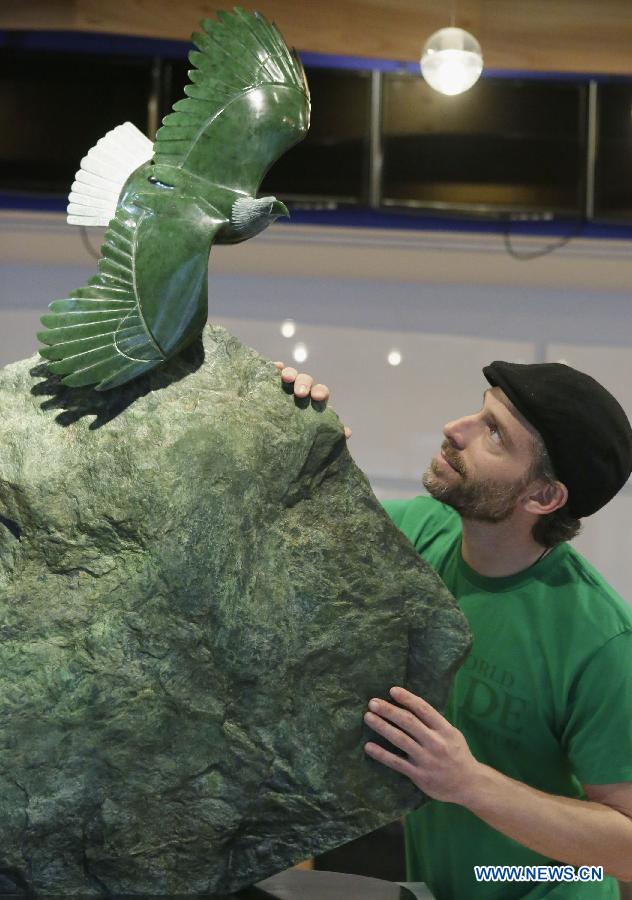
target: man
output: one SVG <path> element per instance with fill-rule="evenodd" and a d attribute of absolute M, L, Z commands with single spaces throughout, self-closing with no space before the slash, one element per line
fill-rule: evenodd
<path fill-rule="evenodd" d="M 614 877 L 597 882 L 560 880 L 575 875 L 570 867 L 553 882 L 477 882 L 475 865 L 537 866 L 557 863 L 602 866 L 607 875 L 632 881 L 632 610 L 567 542 L 578 532 L 581 518 L 598 510 L 625 484 L 632 469 L 632 429 L 618 402 L 594 378 L 558 363 L 524 365 L 496 361 L 482 371 L 490 384 L 481 411 L 445 425 L 443 442 L 422 481 L 431 496 L 384 503 L 387 513 L 449 586 L 469 620 L 474 638 L 471 654 L 456 676 L 444 717 L 418 696 L 396 687 L 391 690 L 391 702 L 377 698 L 370 701 L 365 722 L 406 755 L 394 754 L 371 742 L 364 749 L 370 757 L 410 778 L 433 801 L 406 818 L 407 879 L 427 882 L 438 900 L 475 900 L 479 898 L 618 898 Z M 282 369 L 282 380 L 294 383 L 294 394 L 326 401 L 329 389 L 292 369 Z"/>

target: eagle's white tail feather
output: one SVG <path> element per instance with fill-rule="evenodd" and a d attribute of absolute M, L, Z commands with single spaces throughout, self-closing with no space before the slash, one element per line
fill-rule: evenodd
<path fill-rule="evenodd" d="M 71 189 L 67 211 L 68 224 L 89 225 L 107 225 L 114 216 L 122 187 L 133 171 L 151 158 L 154 144 L 129 121 L 109 131 L 89 152 L 81 161 L 81 167 L 77 172 Z"/>

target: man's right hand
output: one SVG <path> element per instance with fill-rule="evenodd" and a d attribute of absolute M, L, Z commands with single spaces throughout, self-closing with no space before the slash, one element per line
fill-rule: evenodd
<path fill-rule="evenodd" d="M 286 367 L 284 363 L 276 360 L 275 364 L 281 375 L 282 381 L 287 384 L 293 384 L 293 392 L 296 397 L 301 398 L 305 398 L 309 396 L 314 400 L 325 404 L 330 397 L 330 392 L 327 386 L 319 383 L 315 384 L 313 377 L 306 373 L 299 373 L 294 367 Z M 348 426 L 344 426 L 344 430 L 345 438 L 349 438 L 353 432 Z"/>

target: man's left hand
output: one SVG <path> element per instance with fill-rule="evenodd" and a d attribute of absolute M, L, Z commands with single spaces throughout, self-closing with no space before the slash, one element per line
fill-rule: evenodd
<path fill-rule="evenodd" d="M 365 752 L 372 758 L 405 775 L 423 792 L 434 799 L 466 805 L 481 766 L 472 755 L 463 734 L 426 701 L 401 687 L 393 687 L 389 693 L 398 706 L 384 700 L 372 699 L 364 719 L 368 726 L 406 754 L 405 758 L 390 752 L 372 742 L 365 744 Z"/>

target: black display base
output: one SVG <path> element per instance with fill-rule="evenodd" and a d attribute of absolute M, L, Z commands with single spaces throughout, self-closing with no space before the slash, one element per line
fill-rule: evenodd
<path fill-rule="evenodd" d="M 404 832 L 402 822 L 397 820 L 389 824 L 335 848 L 318 855 L 314 859 L 314 869 L 319 871 L 336 872 L 360 875 L 397 883 L 406 882 L 405 849 Z"/>

